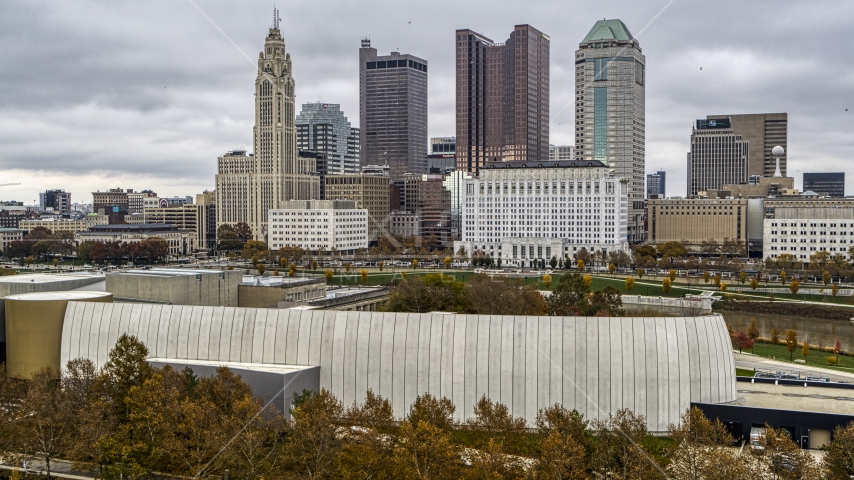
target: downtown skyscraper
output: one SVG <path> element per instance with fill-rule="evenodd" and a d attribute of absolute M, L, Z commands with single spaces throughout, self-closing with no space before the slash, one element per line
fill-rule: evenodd
<path fill-rule="evenodd" d="M 644 241 L 645 151 L 645 57 L 642 53 L 639 43 L 631 34 L 623 22 L 615 19 L 598 21 L 580 44 L 575 56 L 576 68 L 575 108 L 576 130 L 576 158 L 601 161 L 614 168 L 616 175 L 627 180 L 629 216 L 628 221 L 628 239 L 631 243 Z"/>
<path fill-rule="evenodd" d="M 219 158 L 216 177 L 217 225 L 246 222 L 252 230 L 254 239 L 266 241 L 268 211 L 279 207 L 283 201 L 317 199 L 320 194 L 320 183 L 317 175 L 315 159 L 299 157 L 297 147 L 297 131 L 295 125 L 295 86 L 290 55 L 286 52 L 276 13 L 258 60 L 258 69 L 255 85 L 255 125 L 253 129 L 254 152 L 248 154 L 244 151 L 231 151 Z"/>
<path fill-rule="evenodd" d="M 377 49 L 370 47 L 370 39 L 363 39 L 359 50 L 360 126 L 360 163 L 362 167 L 369 165 L 388 165 L 390 181 L 402 187 L 405 173 L 427 173 L 428 134 L 427 129 L 427 61 L 411 55 L 394 52 L 386 56 L 377 56 Z"/>
<path fill-rule="evenodd" d="M 477 173 L 488 161 L 549 160 L 549 71 L 550 38 L 530 25 L 517 25 L 503 44 L 494 42 L 480 33 L 466 29 L 456 31 L 456 140 L 457 170 Z"/>

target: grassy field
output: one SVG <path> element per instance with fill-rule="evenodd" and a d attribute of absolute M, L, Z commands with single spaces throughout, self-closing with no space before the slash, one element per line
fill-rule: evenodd
<path fill-rule="evenodd" d="M 826 368 L 849 372 L 854 372 L 854 357 L 841 355 L 838 357 L 839 365 L 828 365 L 826 359 L 833 354 L 810 349 L 809 356 L 803 357 L 800 345 L 790 358 L 797 359 L 804 359 L 807 366 Z M 774 345 L 762 343 L 756 343 L 752 353 L 758 356 L 789 362 L 790 357 L 790 353 L 784 345 Z M 792 368 L 797 369 L 801 364 L 792 363 Z"/>
<path fill-rule="evenodd" d="M 402 274 L 399 272 L 369 272 L 367 280 L 363 283 L 358 269 L 354 269 L 349 273 L 342 272 L 333 276 L 332 280 L 328 283 L 331 285 L 352 285 L 383 286 L 388 284 L 392 281 L 402 279 Z M 404 270 L 407 276 L 415 275 L 440 274 L 466 283 L 475 273 L 468 271 L 446 270 L 432 270 Z M 323 270 L 318 270 L 318 273 L 322 274 Z"/>

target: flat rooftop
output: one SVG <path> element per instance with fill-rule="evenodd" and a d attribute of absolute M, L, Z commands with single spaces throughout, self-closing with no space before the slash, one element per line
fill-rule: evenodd
<path fill-rule="evenodd" d="M 104 292 L 79 290 L 72 291 L 59 291 L 35 292 L 9 295 L 5 297 L 6 300 L 29 301 L 53 301 L 57 300 L 74 301 L 78 301 L 97 298 L 106 298 L 111 296 L 112 294 Z"/>
<path fill-rule="evenodd" d="M 45 274 L 41 273 L 0 276 L 0 283 L 7 284 L 25 284 L 36 283 L 45 284 L 59 282 L 63 282 L 71 280 L 78 280 L 86 278 L 103 278 L 103 275 L 83 272 L 79 273 Z"/>
<path fill-rule="evenodd" d="M 181 359 L 169 358 L 156 357 L 145 359 L 149 362 L 157 362 L 166 364 L 185 365 L 194 365 L 214 367 L 224 366 L 230 369 L 239 369 L 263 372 L 285 374 L 313 368 L 315 366 L 303 365 L 277 364 L 245 363 L 241 362 L 210 361 L 204 360 Z"/>
<path fill-rule="evenodd" d="M 737 382 L 737 400 L 730 405 L 774 409 L 818 412 L 850 415 L 854 415 L 854 388 L 836 388 L 812 386 L 804 387 L 802 383 L 798 385 L 776 385 L 768 383 L 759 383 Z"/>
<path fill-rule="evenodd" d="M 265 277 L 254 275 L 243 275 L 241 284 L 247 286 L 273 286 L 292 285 L 294 286 L 303 284 L 326 283 L 325 278 L 321 277 L 300 277 L 278 276 L 271 276 Z"/>
<path fill-rule="evenodd" d="M 386 287 L 363 287 L 359 288 L 347 287 L 327 290 L 326 299 L 337 298 L 364 293 L 384 290 Z"/>
<path fill-rule="evenodd" d="M 175 269 L 155 268 L 153 269 L 136 269 L 121 271 L 110 272 L 109 275 L 136 275 L 160 277 L 176 277 L 193 276 L 201 274 L 219 275 L 225 271 L 223 270 L 193 269 Z"/>

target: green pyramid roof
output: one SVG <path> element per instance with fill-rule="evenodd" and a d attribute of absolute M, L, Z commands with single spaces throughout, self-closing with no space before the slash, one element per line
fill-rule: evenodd
<path fill-rule="evenodd" d="M 632 40 L 633 37 L 623 22 L 617 19 L 605 20 L 597 21 L 590 31 L 581 43 L 585 43 L 598 40 Z"/>

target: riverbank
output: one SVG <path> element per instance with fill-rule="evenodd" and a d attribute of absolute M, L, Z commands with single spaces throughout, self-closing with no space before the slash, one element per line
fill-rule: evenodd
<path fill-rule="evenodd" d="M 713 310 L 720 312 L 733 311 L 777 315 L 809 317 L 827 320 L 849 321 L 854 316 L 854 312 L 850 308 L 812 303 L 802 303 L 771 301 L 737 300 L 731 296 L 724 296 L 724 298 L 713 305 Z"/>

